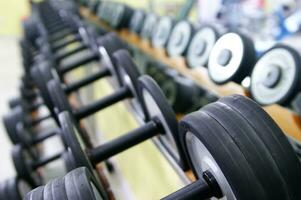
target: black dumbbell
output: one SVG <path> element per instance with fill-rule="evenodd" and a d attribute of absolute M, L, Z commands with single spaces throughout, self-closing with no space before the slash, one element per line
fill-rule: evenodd
<path fill-rule="evenodd" d="M 137 115 L 142 113 L 142 109 L 138 99 L 137 92 L 137 81 L 140 75 L 140 74 L 136 66 L 133 62 L 129 54 L 126 50 L 119 50 L 112 54 L 113 64 L 111 69 L 111 74 L 114 74 L 114 78 L 118 80 L 119 87 L 114 93 L 102 98 L 101 99 L 79 108 L 73 109 L 69 102 L 66 96 L 66 90 L 62 86 L 59 81 L 55 80 L 51 80 L 48 84 L 48 91 L 54 106 L 58 113 L 66 110 L 72 113 L 74 118 L 78 120 L 82 119 L 118 102 L 127 99 L 132 100 L 134 108 L 138 111 Z"/>
<path fill-rule="evenodd" d="M 109 200 L 109 196 L 102 185 L 98 183 L 98 182 L 95 178 L 87 168 L 82 167 L 74 170 L 69 173 L 63 177 L 55 179 L 49 182 L 45 186 L 41 186 L 35 189 L 30 192 L 25 196 L 24 200 L 54 200 L 62 200 L 85 199 L 96 199 Z"/>
<path fill-rule="evenodd" d="M 32 190 L 33 190 L 33 187 L 28 183 L 26 181 L 16 177 L 5 180 L 6 181 L 0 182 L 0 199 L 3 200 L 7 199 L 22 200 L 25 196 L 26 194 Z"/>
<path fill-rule="evenodd" d="M 230 32 L 221 36 L 216 42 L 211 51 L 208 62 L 208 73 L 210 78 L 214 83 L 219 84 L 224 84 L 230 81 L 232 81 L 240 84 L 244 78 L 250 74 L 253 67 L 256 61 L 256 54 L 253 42 L 249 37 L 243 34 L 235 32 Z"/>
<path fill-rule="evenodd" d="M 291 101 L 293 100 L 300 91 L 300 74 L 301 58 L 299 52 L 295 49 L 287 45 L 281 44 L 277 44 L 265 52 L 258 60 L 253 68 L 251 75 L 251 79 L 250 90 L 252 98 L 257 102 L 263 105 L 277 104 L 286 105 L 290 105 Z"/>
<path fill-rule="evenodd" d="M 34 187 L 36 187 L 42 184 L 44 180 L 43 179 L 42 172 L 38 170 L 39 168 L 43 167 L 48 164 L 59 159 L 61 159 L 65 162 L 64 156 L 67 152 L 68 151 L 59 152 L 54 154 L 50 156 L 37 158 L 36 156 L 32 154 L 32 152 L 25 149 L 20 145 L 17 145 L 13 147 L 12 152 L 12 158 L 16 172 L 18 176 L 25 180 L 31 185 Z"/>
<path fill-rule="evenodd" d="M 208 26 L 202 26 L 198 28 L 193 37 L 190 43 L 187 51 L 186 60 L 188 66 L 192 68 L 203 67 L 207 65 L 210 54 L 211 51 L 216 41 L 218 40 L 219 34 L 216 28 L 212 26 L 206 25 Z"/>
<path fill-rule="evenodd" d="M 143 24 L 144 24 L 145 16 L 146 18 L 146 13 L 142 10 L 135 10 L 130 21 L 129 28 L 131 32 L 138 34 L 141 32 Z"/>
<path fill-rule="evenodd" d="M 140 98 L 144 106 L 145 114 L 147 117 L 144 124 L 137 128 L 123 135 L 116 139 L 94 148 L 88 148 L 83 144 L 80 131 L 77 127 L 77 123 L 70 112 L 67 111 L 60 113 L 59 118 L 62 130 L 62 137 L 64 142 L 68 148 L 68 153 L 65 155 L 70 158 L 67 160 L 72 160 L 73 168 L 85 166 L 92 170 L 95 165 L 111 157 L 145 141 L 152 138 L 156 138 L 164 147 L 168 151 L 172 157 L 181 167 L 186 168 L 185 158 L 181 148 L 178 136 L 178 127 L 175 115 L 172 109 L 168 104 L 162 92 L 157 84 L 149 76 L 143 75 L 138 82 L 138 86 Z"/>
<path fill-rule="evenodd" d="M 158 16 L 153 13 L 148 13 L 145 18 L 144 23 L 141 30 L 140 35 L 143 39 L 149 40 L 153 33 L 154 29 L 154 28 L 156 25 L 158 21 Z"/>
<path fill-rule="evenodd" d="M 180 136 L 186 154 L 193 172 L 196 176 L 197 180 L 181 189 L 163 198 L 165 200 L 172 200 L 176 199 L 180 200 L 203 199 L 217 198 L 253 200 L 254 199 L 291 199 L 298 200 L 301 196 L 298 181 L 301 177 L 301 167 L 300 163 L 287 139 L 282 131 L 266 112 L 259 106 L 246 97 L 235 95 L 220 99 L 218 102 L 210 104 L 200 110 L 190 114 L 183 118 L 180 122 Z M 76 188 L 80 186 L 85 190 L 78 190 L 73 194 L 69 189 L 61 190 L 62 187 L 49 187 L 54 183 L 50 183 L 41 190 L 28 192 L 27 199 L 37 196 L 37 200 L 44 200 L 40 193 L 64 194 L 65 199 L 72 199 L 71 193 L 77 197 L 84 197 L 92 194 L 91 199 L 96 198 L 103 187 L 95 188 L 96 184 L 88 184 L 91 176 L 87 173 L 88 169 L 80 168 L 75 170 L 83 180 L 75 178 L 73 184 L 69 184 Z M 67 182 L 61 182 L 62 186 Z M 52 188 L 57 188 L 57 190 L 52 190 Z M 56 199 L 60 199 L 58 195 Z"/>
<path fill-rule="evenodd" d="M 168 40 L 173 29 L 175 23 L 173 19 L 170 17 L 164 16 L 159 18 L 157 25 L 153 26 L 155 27 L 152 33 L 151 38 L 151 43 L 153 47 L 158 48 L 165 48 L 167 44 Z"/>
<path fill-rule="evenodd" d="M 195 31 L 193 25 L 188 21 L 182 20 L 184 21 L 180 21 L 175 24 L 169 38 L 166 49 L 167 53 L 170 57 L 176 57 L 185 55 L 187 52 L 188 47 Z"/>

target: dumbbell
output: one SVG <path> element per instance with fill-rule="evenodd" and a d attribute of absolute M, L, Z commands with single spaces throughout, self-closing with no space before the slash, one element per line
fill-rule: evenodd
<path fill-rule="evenodd" d="M 99 39 L 100 53 L 98 54 L 98 58 L 102 64 L 103 69 L 101 69 L 97 72 L 90 75 L 80 80 L 74 82 L 68 85 L 64 85 L 65 89 L 64 89 L 67 94 L 91 83 L 104 77 L 112 76 L 118 80 L 115 70 L 110 58 L 112 53 L 119 49 L 125 48 L 124 47 L 123 43 L 118 39 L 116 35 L 112 34 L 108 34 Z M 54 106 L 47 88 L 47 82 L 54 78 L 60 82 L 64 80 L 63 77 L 67 72 L 59 69 L 53 70 L 47 63 L 43 63 L 32 69 L 32 73 L 31 74 L 34 81 L 39 89 L 42 97 L 49 109 L 49 110 L 53 111 Z"/>
<path fill-rule="evenodd" d="M 65 162 L 65 158 L 64 154 L 68 153 L 66 152 L 68 151 L 59 152 L 54 154 L 50 156 L 38 158 L 34 155 L 30 154 L 32 153 L 26 149 L 24 149 L 21 145 L 17 145 L 13 147 L 12 152 L 12 158 L 17 175 L 28 182 L 28 183 L 34 187 L 36 187 L 42 184 L 43 182 L 43 178 L 41 173 L 38 169 L 54 161 L 61 159 Z"/>
<path fill-rule="evenodd" d="M 138 34 L 140 33 L 143 26 L 146 15 L 146 13 L 142 10 L 135 10 L 130 21 L 129 28 L 131 32 Z"/>
<path fill-rule="evenodd" d="M 214 27 L 209 25 L 205 25 L 198 28 L 194 34 L 187 50 L 186 59 L 187 65 L 191 68 L 203 67 L 207 65 L 211 50 L 215 44 L 215 43 L 218 39 L 219 35 L 218 30 Z"/>
<path fill-rule="evenodd" d="M 253 67 L 256 61 L 256 53 L 253 42 L 249 37 L 241 33 L 237 32 L 229 32 L 222 35 L 216 42 L 211 51 L 208 62 L 208 73 L 210 78 L 214 83 L 219 84 L 224 84 L 230 81 L 232 81 L 240 84 L 244 78 L 250 74 Z"/>
<path fill-rule="evenodd" d="M 28 193 L 32 190 L 34 189 L 30 184 L 26 182 L 26 181 L 16 177 L 12 178 L 10 178 L 2 182 L 0 182 L 0 199 L 2 200 L 7 199 L 22 200 L 25 196 Z"/>
<path fill-rule="evenodd" d="M 154 30 L 151 36 L 151 43 L 154 48 L 165 48 L 167 44 L 169 38 L 175 24 L 174 20 L 170 17 L 166 16 L 163 16 L 158 19 L 157 25 L 154 26 Z"/>
<path fill-rule="evenodd" d="M 168 56 L 172 57 L 176 57 L 185 55 L 187 52 L 188 47 L 195 31 L 193 26 L 189 21 L 183 20 L 178 22 L 174 25 L 174 26 L 169 38 L 166 49 Z"/>
<path fill-rule="evenodd" d="M 267 113 L 257 104 L 245 97 L 238 95 L 234 95 L 225 97 L 214 103 L 207 105 L 200 110 L 187 115 L 180 122 L 180 130 L 179 135 L 181 139 L 185 153 L 188 158 L 189 164 L 197 180 L 170 195 L 162 198 L 164 200 L 175 200 L 208 199 L 212 198 L 221 199 L 242 199 L 246 200 L 261 199 L 291 199 L 298 200 L 301 196 L 298 179 L 299 181 L 301 177 L 301 168 L 300 163 L 287 139 L 282 131 Z M 54 187 L 50 187 L 53 183 L 49 183 L 40 190 L 33 191 L 27 194 L 26 199 L 43 200 L 41 193 L 64 194 L 65 199 L 71 199 L 75 197 L 84 197 L 92 194 L 89 198 L 94 199 L 101 195 L 102 187 L 94 189 L 95 185 L 85 180 L 89 180 L 91 176 L 87 173 L 88 169 L 79 168 L 74 171 L 77 171 L 82 180 L 76 179 L 70 184 L 75 188 L 85 188 L 85 190 L 78 190 L 72 194 L 68 186 L 65 190 L 61 190 L 62 186 L 67 185 L 66 182 L 61 182 L 60 186 Z M 58 190 L 51 190 L 56 187 Z M 58 195 L 57 200 L 61 199 Z"/>
<path fill-rule="evenodd" d="M 52 200 L 56 200 L 87 199 L 96 199 L 109 200 L 109 196 L 102 185 L 98 183 L 98 182 L 88 169 L 82 167 L 74 170 L 70 172 L 65 176 L 60 178 L 57 178 L 49 182 L 45 186 L 41 186 L 35 189 L 30 192 L 25 196 L 24 200 L 40 200 L 47 199 Z M 78 192 L 74 192 L 75 189 Z"/>
<path fill-rule="evenodd" d="M 140 74 L 136 66 L 133 62 L 129 54 L 126 50 L 119 50 L 112 54 L 112 58 L 113 64 L 111 69 L 111 74 L 114 74 L 114 78 L 118 80 L 119 87 L 114 93 L 102 98 L 82 107 L 74 109 L 70 104 L 66 95 L 66 91 L 58 80 L 51 80 L 48 84 L 48 91 L 51 99 L 53 103 L 53 108 L 59 113 L 66 110 L 72 113 L 73 117 L 77 120 L 80 120 L 89 116 L 105 108 L 123 100 L 127 99 L 131 101 L 134 109 L 137 111 L 137 114 L 143 114 L 142 107 L 139 102 L 139 98 L 137 95 L 137 81 L 140 75 Z M 145 116 L 138 116 L 142 118 Z"/>
<path fill-rule="evenodd" d="M 141 38 L 148 40 L 149 40 L 152 35 L 157 22 L 158 22 L 158 16 L 157 16 L 153 13 L 148 13 L 145 18 L 144 23 L 141 30 L 140 34 Z"/>
<path fill-rule="evenodd" d="M 162 92 L 157 84 L 149 76 L 143 75 L 138 82 L 138 86 L 140 98 L 144 106 L 145 114 L 147 117 L 144 124 L 137 128 L 129 132 L 124 134 L 118 138 L 94 148 L 87 148 L 82 141 L 81 134 L 76 121 L 70 112 L 66 111 L 59 114 L 59 118 L 62 129 L 62 137 L 64 142 L 68 148 L 68 152 L 66 155 L 73 165 L 73 168 L 84 166 L 91 170 L 99 163 L 132 147 L 152 138 L 157 138 L 174 159 L 181 167 L 185 168 L 185 158 L 181 148 L 178 136 L 178 130 L 177 123 L 174 112 L 167 102 Z"/>
<path fill-rule="evenodd" d="M 300 84 L 300 72 L 301 60 L 299 52 L 295 49 L 287 45 L 283 44 L 277 44 L 269 49 L 259 58 L 254 67 L 251 74 L 251 80 L 250 89 L 251 97 L 257 102 L 263 105 L 278 104 L 285 105 L 289 105 L 291 102 L 301 90 Z"/>

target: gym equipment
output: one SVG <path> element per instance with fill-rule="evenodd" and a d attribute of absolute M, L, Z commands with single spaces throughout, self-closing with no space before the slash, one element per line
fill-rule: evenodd
<path fill-rule="evenodd" d="M 218 31 L 212 26 L 202 26 L 197 30 L 192 39 L 188 48 L 186 58 L 187 63 L 189 67 L 194 68 L 204 66 L 206 66 L 210 55 L 211 50 L 215 44 L 219 36 Z"/>
<path fill-rule="evenodd" d="M 9 199 L 18 200 L 22 200 L 28 192 L 29 192 L 34 189 L 25 181 L 19 178 L 14 177 L 6 180 L 2 182 L 0 182 L 0 199 L 2 200 Z"/>
<path fill-rule="evenodd" d="M 67 151 L 60 152 L 55 154 L 48 157 L 40 158 L 37 161 L 35 156 L 30 153 L 32 152 L 25 150 L 21 145 L 17 145 L 13 147 L 12 152 L 12 157 L 15 168 L 18 175 L 18 177 L 20 177 L 28 182 L 31 186 L 36 187 L 42 184 L 43 182 L 43 178 L 41 173 L 38 169 L 52 162 L 61 158 L 65 161 L 63 154 L 67 154 Z"/>
<path fill-rule="evenodd" d="M 144 22 L 144 21 L 146 17 L 146 13 L 142 10 L 135 10 L 130 21 L 129 28 L 131 32 L 138 34 L 141 32 Z"/>
<path fill-rule="evenodd" d="M 99 41 L 99 51 L 94 59 L 95 61 L 99 60 L 103 63 L 102 66 L 106 68 L 100 70 L 94 74 L 92 74 L 87 77 L 75 82 L 72 84 L 66 85 L 65 90 L 67 93 L 71 93 L 71 92 L 76 90 L 101 78 L 111 75 L 118 79 L 118 77 L 115 72 L 114 67 L 111 61 L 111 54 L 117 50 L 124 48 L 123 43 L 119 40 L 115 34 L 110 33 L 102 37 Z M 48 91 L 47 85 L 48 81 L 52 80 L 54 78 L 60 82 L 64 80 L 64 75 L 71 70 L 71 68 L 56 68 L 56 71 L 52 70 L 53 68 L 46 62 L 44 62 L 35 67 L 31 71 L 31 75 L 39 90 L 44 101 L 46 105 L 52 113 L 53 116 L 56 120 L 56 114 L 54 114 L 54 107 L 53 102 Z M 73 65 L 72 69 L 81 67 L 81 63 L 80 65 Z"/>
<path fill-rule="evenodd" d="M 297 200 L 301 198 L 301 193 L 298 182 L 301 177 L 301 167 L 300 163 L 287 139 L 282 131 L 265 111 L 257 104 L 245 97 L 238 95 L 233 95 L 224 98 L 184 117 L 180 122 L 180 136 L 185 152 L 188 157 L 190 166 L 197 179 L 197 180 L 177 191 L 163 198 L 165 200 L 172 200 L 177 199 L 182 200 L 218 198 L 219 199 L 241 199 L 245 200 L 262 199 L 274 199 L 278 200 L 287 199 Z M 72 172 L 82 170 L 78 175 L 82 180 L 76 179 L 71 185 L 75 188 L 86 188 L 71 194 L 83 197 L 90 195 L 89 198 L 96 199 L 102 188 L 94 188 L 95 184 L 90 184 L 89 180 L 90 174 L 87 174 L 89 170 L 85 168 L 78 168 Z M 34 190 L 27 194 L 27 199 L 40 200 L 44 199 L 41 192 L 55 194 L 65 194 L 69 195 L 66 199 L 70 199 L 69 184 L 61 181 L 61 187 L 44 187 L 40 190 Z M 64 184 L 67 185 L 66 190 L 61 189 Z M 64 112 L 60 117 L 65 116 Z M 40 198 L 32 198 L 35 196 Z"/>
<path fill-rule="evenodd" d="M 68 110 L 76 120 L 80 120 L 89 116 L 99 111 L 120 101 L 127 99 L 133 99 L 133 105 L 136 111 L 142 110 L 137 93 L 137 81 L 140 75 L 137 68 L 133 62 L 129 54 L 126 50 L 119 50 L 112 54 L 112 58 L 113 64 L 111 69 L 111 73 L 114 74 L 114 78 L 119 77 L 119 81 L 118 83 L 120 88 L 118 89 L 112 94 L 102 98 L 101 99 L 79 108 L 73 109 L 69 102 L 65 92 L 58 80 L 53 80 L 48 83 L 48 88 L 50 97 L 53 103 L 54 108 L 56 109 L 57 113 Z M 136 114 L 144 113 L 141 111 Z"/>
<path fill-rule="evenodd" d="M 158 17 L 153 13 L 148 13 L 145 18 L 144 23 L 141 30 L 140 35 L 143 39 L 147 39 L 148 41 L 152 35 L 154 30 L 154 26 L 155 27 L 158 20 Z"/>
<path fill-rule="evenodd" d="M 147 117 L 144 124 L 128 133 L 124 134 L 118 138 L 94 148 L 87 148 L 82 141 L 80 134 L 80 130 L 77 128 L 76 121 L 68 111 L 63 112 L 59 114 L 59 118 L 62 129 L 62 137 L 68 149 L 68 153 L 67 155 L 72 162 L 74 166 L 73 168 L 84 166 L 91 170 L 97 164 L 142 142 L 155 137 L 161 142 L 164 147 L 181 167 L 186 168 L 185 158 L 178 138 L 178 129 L 175 115 L 171 108 L 166 101 L 165 97 L 156 83 L 148 76 L 144 75 L 138 79 L 138 84 L 139 94 L 145 108 L 145 112 Z"/>
<path fill-rule="evenodd" d="M 211 51 L 208 62 L 208 73 L 210 78 L 214 83 L 219 84 L 224 84 L 230 81 L 232 81 L 240 84 L 245 77 L 250 74 L 253 67 L 256 61 L 256 54 L 255 50 L 254 45 L 251 39 L 244 35 L 240 33 L 236 32 L 230 32 L 221 36 L 216 42 Z"/>
<path fill-rule="evenodd" d="M 174 20 L 171 18 L 167 16 L 163 16 L 158 19 L 158 21 L 157 25 L 154 26 L 154 30 L 151 37 L 151 43 L 153 47 L 158 48 L 164 48 L 167 44 L 169 38 L 174 26 Z"/>
<path fill-rule="evenodd" d="M 64 200 L 84 199 L 99 200 L 108 200 L 109 198 L 102 186 L 97 181 L 89 171 L 87 168 L 82 167 L 74 170 L 70 172 L 65 176 L 61 178 L 57 178 L 51 181 L 44 186 L 41 186 L 35 189 L 30 192 L 25 196 L 24 200 Z"/>
<path fill-rule="evenodd" d="M 189 44 L 194 33 L 194 28 L 192 24 L 188 21 L 183 20 L 176 23 L 172 31 L 169 39 L 167 45 L 166 49 L 168 56 L 173 57 L 181 56 L 186 54 Z"/>
<path fill-rule="evenodd" d="M 252 98 L 257 102 L 263 105 L 275 104 L 288 105 L 301 89 L 300 69 L 301 63 L 301 59 L 298 51 L 287 45 L 282 44 L 278 44 L 273 47 L 265 52 L 259 59 L 255 65 L 251 74 L 251 81 L 250 90 Z"/>

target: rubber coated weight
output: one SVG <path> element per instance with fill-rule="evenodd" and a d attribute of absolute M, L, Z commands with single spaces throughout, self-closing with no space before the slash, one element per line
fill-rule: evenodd
<path fill-rule="evenodd" d="M 213 47 L 218 38 L 218 33 L 216 29 L 214 27 L 210 26 L 204 26 L 197 30 L 192 39 L 188 48 L 186 57 L 187 63 L 189 67 L 194 68 L 204 66 L 206 66 L 210 55 L 211 50 Z"/>
<path fill-rule="evenodd" d="M 194 29 L 191 23 L 187 21 L 179 21 L 174 27 L 171 33 L 169 40 L 167 44 L 167 52 L 169 56 L 173 57 L 180 56 L 186 54 L 186 52 L 192 37 L 194 33 Z"/>
<path fill-rule="evenodd" d="M 213 47 L 210 54 L 208 62 L 208 70 L 209 76 L 212 81 L 217 84 L 223 84 L 232 81 L 239 83 L 248 75 L 249 75 L 255 62 L 256 58 L 255 50 L 254 45 L 251 39 L 244 35 L 240 33 L 231 32 L 223 35 L 219 38 Z"/>
<path fill-rule="evenodd" d="M 23 200 L 43 200 L 44 198 L 43 194 L 44 186 L 40 186 L 28 193 L 27 194 Z"/>
<path fill-rule="evenodd" d="M 34 187 L 41 185 L 42 181 L 42 178 L 40 174 L 35 170 L 33 170 L 29 163 L 33 160 L 34 160 L 32 156 L 29 152 L 23 150 L 21 146 L 19 145 L 16 146 L 15 145 L 12 151 L 12 157 L 15 168 L 17 173 L 19 177 L 21 177 L 28 182 L 31 186 L 36 186 Z"/>
<path fill-rule="evenodd" d="M 102 109 L 115 103 L 128 98 L 136 97 L 136 83 L 139 76 L 140 75 L 130 56 L 128 52 L 124 50 L 119 50 L 114 53 L 113 58 L 114 56 L 115 70 L 118 72 L 114 73 L 119 75 L 122 82 L 119 89 L 113 94 L 103 98 L 88 105 L 82 107 L 74 111 L 73 110 L 71 105 L 70 105 L 66 96 L 64 93 L 63 89 L 58 81 L 53 80 L 48 83 L 49 94 L 51 95 L 54 104 L 58 112 L 66 111 L 67 110 L 75 115 L 75 119 L 79 120 L 85 117 L 89 116 Z"/>
<path fill-rule="evenodd" d="M 221 103 L 225 103 L 231 107 L 243 117 L 256 131 L 258 135 L 270 151 L 275 163 L 278 167 L 289 192 L 287 192 L 291 199 L 299 199 L 301 195 L 300 191 L 298 188 L 298 178 L 301 177 L 300 168 L 300 163 L 291 145 L 282 131 L 278 126 L 267 113 L 262 110 L 257 104 L 249 99 L 236 95 L 232 96 L 221 99 Z"/>
<path fill-rule="evenodd" d="M 143 26 L 146 15 L 144 11 L 142 10 L 135 10 L 133 15 L 130 21 L 130 23 L 129 27 L 130 31 L 138 34 L 141 32 L 142 26 Z"/>
<path fill-rule="evenodd" d="M 251 81 L 250 90 L 252 98 L 257 102 L 263 105 L 275 104 L 287 105 L 296 95 L 301 89 L 301 82 L 300 73 L 301 59 L 299 53 L 293 48 L 283 44 L 278 44 L 265 52 L 257 62 L 254 67 L 251 76 Z"/>
<path fill-rule="evenodd" d="M 190 164 L 197 177 L 201 178 L 204 171 L 210 171 L 216 180 L 224 196 L 228 199 L 270 199 L 274 197 L 281 200 L 285 191 L 282 187 L 282 178 L 277 171 L 274 161 L 269 157 L 270 152 L 263 143 L 263 141 L 256 134 L 258 130 L 253 129 L 249 124 L 230 108 L 227 104 L 215 103 L 206 106 L 199 111 L 191 114 L 183 118 L 180 123 L 182 140 L 187 153 L 189 157 Z M 257 116 L 259 120 L 263 120 L 262 118 Z M 276 193 L 275 188 L 279 189 Z"/>
<path fill-rule="evenodd" d="M 19 107 L 12 109 L 11 112 L 6 115 L 4 115 L 2 121 L 3 119 L 3 124 L 9 137 L 13 144 L 15 144 L 19 142 L 16 128 L 16 124 L 21 121 L 22 121 L 22 118 L 20 113 L 22 112 L 20 107 Z"/>
<path fill-rule="evenodd" d="M 104 200 L 108 199 L 108 197 L 105 191 L 92 175 L 87 169 L 87 168 L 82 167 L 68 173 L 65 177 L 65 186 L 68 200 L 69 199 L 79 200 L 83 199 L 100 200 Z M 76 191 L 78 192 L 74 192 L 74 188 Z"/>
<path fill-rule="evenodd" d="M 43 195 L 43 200 L 68 200 L 67 195 L 65 187 L 65 178 L 63 177 L 61 178 L 57 178 L 49 182 L 44 186 Z"/>
<path fill-rule="evenodd" d="M 15 178 L 11 178 L 1 183 L 4 186 L 2 187 L 4 188 L 0 189 L 0 199 L 7 199 L 22 200 L 25 195 L 32 190 L 32 188 L 28 183 L 21 179 Z M 1 185 L 0 187 L 1 188 Z"/>
<path fill-rule="evenodd" d="M 75 161 L 77 167 L 84 166 L 90 169 L 99 163 L 140 143 L 155 136 L 159 136 L 159 139 L 169 152 L 170 151 L 178 163 L 184 167 L 185 159 L 180 148 L 179 140 L 177 138 L 177 122 L 174 114 L 164 97 L 158 86 L 151 79 L 146 76 L 142 76 L 139 80 L 138 87 L 139 85 L 141 98 L 144 103 L 148 118 L 146 120 L 145 124 L 138 128 L 133 130 L 128 133 L 124 134 L 118 138 L 97 147 L 91 149 L 87 149 L 81 139 L 80 132 L 71 116 L 68 112 L 62 112 L 59 117 L 62 128 L 62 133 L 64 141 L 70 149 L 68 150 L 70 159 Z"/>
<path fill-rule="evenodd" d="M 150 13 L 148 14 L 147 14 L 142 28 L 141 31 L 140 36 L 144 39 L 150 39 L 150 38 L 153 33 L 154 28 L 158 20 L 158 18 L 154 13 Z"/>
<path fill-rule="evenodd" d="M 163 48 L 165 47 L 167 43 L 171 33 L 174 26 L 174 22 L 171 17 L 163 16 L 165 17 L 161 17 L 158 22 L 157 25 L 153 26 L 155 27 L 153 33 L 152 32 L 151 42 L 152 46 L 156 48 Z"/>

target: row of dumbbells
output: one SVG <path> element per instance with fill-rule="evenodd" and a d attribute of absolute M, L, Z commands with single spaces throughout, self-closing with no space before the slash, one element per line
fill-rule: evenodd
<path fill-rule="evenodd" d="M 168 56 L 173 57 L 184 57 L 189 68 L 207 67 L 210 79 L 216 84 L 222 85 L 231 81 L 242 84 L 245 79 L 247 80 L 243 86 L 250 91 L 250 96 L 257 102 L 262 105 L 279 104 L 286 106 L 293 105 L 296 110 L 300 111 L 298 103 L 300 96 L 300 63 L 301 59 L 300 54 L 295 48 L 290 45 L 282 44 L 276 44 L 269 49 L 263 52 L 256 51 L 254 43 L 248 35 L 237 31 L 230 30 L 214 25 L 194 25 L 190 22 L 186 20 L 176 20 L 171 17 L 165 16 L 160 17 L 153 13 L 148 13 L 143 10 L 135 10 L 123 4 L 105 1 L 96 1 L 99 3 L 86 2 L 85 5 L 91 5 L 99 18 L 108 23 L 112 28 L 119 29 L 125 28 L 139 36 L 144 40 L 148 40 L 152 47 L 156 49 L 165 49 Z M 116 26 L 110 22 L 115 22 L 119 25 Z"/>
<path fill-rule="evenodd" d="M 66 9 L 62 1 L 47 1 L 35 5 L 39 15 L 32 24 L 37 23 L 42 31 L 34 41 L 47 40 L 46 44 L 52 47 L 57 43 L 63 43 L 72 35 L 85 36 L 94 45 L 86 47 L 93 53 L 95 44 L 99 57 L 90 61 L 99 64 L 99 70 L 80 80 L 66 84 L 64 77 L 68 73 L 59 70 L 65 68 L 51 56 L 56 54 L 57 49 L 50 49 L 50 54 L 45 55 L 36 43 L 27 42 L 33 50 L 30 54 L 33 62 L 24 74 L 22 92 L 18 100 L 10 102 L 13 108 L 9 114 L 4 117 L 4 123 L 10 137 L 15 144 L 12 154 L 18 177 L 0 184 L 0 199 L 30 199 L 34 200 L 47 199 L 112 199 L 108 187 L 97 173 L 97 165 L 122 152 L 149 139 L 157 139 L 180 167 L 186 172 L 191 171 L 195 174 L 196 181 L 162 199 L 206 199 L 211 198 L 244 199 L 301 199 L 301 193 L 298 186 L 301 175 L 301 166 L 295 154 L 283 133 L 276 124 L 258 105 L 248 98 L 236 95 L 226 97 L 184 117 L 181 121 L 177 122 L 175 115 L 158 85 L 148 76 L 140 75 L 126 47 L 114 34 L 108 33 L 101 35 L 88 33 L 89 26 L 83 25 L 81 17 L 73 17 L 73 10 Z M 133 114 L 143 121 L 141 126 L 111 141 L 96 147 L 91 144 L 89 135 L 81 124 L 81 120 L 119 101 L 124 101 L 133 107 Z M 110 78 L 115 88 L 114 93 L 85 106 L 73 105 L 67 95 L 104 77 Z M 53 180 L 44 185 L 42 167 L 57 159 L 62 159 L 66 166 L 67 175 Z M 41 157 L 37 145 L 55 135 L 59 136 L 65 146 L 64 151 L 50 157 Z M 72 20 L 79 20 L 77 30 L 73 28 L 68 35 L 54 36 L 70 29 L 68 22 L 70 15 Z M 41 123 L 51 118 L 57 123 L 52 130 L 43 130 Z M 33 115 L 41 106 L 49 108 L 49 116 L 40 117 Z M 74 69 L 88 63 L 81 60 L 72 65 Z M 25 195 L 31 187 L 38 187 Z M 68 57 L 76 54 L 67 52 Z M 48 39 L 57 37 L 53 42 Z M 77 42 L 84 42 L 80 38 Z"/>

